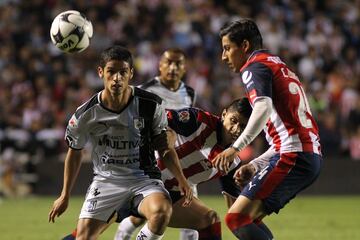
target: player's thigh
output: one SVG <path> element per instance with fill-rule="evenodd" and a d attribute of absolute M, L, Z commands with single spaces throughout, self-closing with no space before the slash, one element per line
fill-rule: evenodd
<path fill-rule="evenodd" d="M 186 228 L 199 230 L 205 228 L 210 225 L 221 220 L 219 218 L 215 211 L 205 205 L 200 199 L 194 198 L 191 203 L 188 207 L 183 207 L 182 205 L 185 199 L 184 200 L 184 196 L 173 204 L 173 212 L 170 220 L 169 227 L 180 228 Z"/>
<path fill-rule="evenodd" d="M 109 223 L 100 220 L 89 218 L 81 218 L 78 220 L 77 229 L 77 235 L 76 239 L 95 239 L 107 228 L 108 224 Z"/>
<path fill-rule="evenodd" d="M 249 216 L 253 219 L 256 219 L 261 217 L 265 215 L 263 204 L 261 200 L 257 199 L 252 200 L 245 196 L 240 195 L 228 210 L 229 213 L 238 213 Z"/>

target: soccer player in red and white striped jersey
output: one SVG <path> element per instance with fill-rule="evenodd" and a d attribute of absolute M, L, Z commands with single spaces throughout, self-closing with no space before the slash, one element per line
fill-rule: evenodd
<path fill-rule="evenodd" d="M 311 114 L 307 100 L 301 83 L 298 78 L 279 57 L 271 54 L 266 50 L 262 49 L 262 37 L 255 22 L 245 19 L 226 24 L 221 30 L 220 35 L 223 47 L 222 60 L 235 72 L 241 74 L 242 83 L 253 110 L 246 128 L 232 146 L 217 156 L 214 160 L 214 165 L 218 168 L 227 169 L 238 152 L 254 140 L 263 129 L 270 147 L 263 156 L 269 161 L 263 169 L 256 169 L 251 163 L 240 168 L 238 172 L 239 177 L 245 172 L 253 172 L 260 170 L 246 186 L 227 214 L 226 219 L 227 225 L 238 238 L 244 240 L 251 239 L 264 240 L 272 239 L 272 234 L 256 224 L 266 215 L 277 212 L 299 192 L 313 183 L 318 176 L 320 171 L 322 159 L 319 140 L 318 128 Z"/>

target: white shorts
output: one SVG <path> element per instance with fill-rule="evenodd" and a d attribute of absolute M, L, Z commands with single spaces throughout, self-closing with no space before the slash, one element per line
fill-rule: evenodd
<path fill-rule="evenodd" d="M 118 182 L 93 180 L 93 181 L 89 187 L 80 214 L 79 218 L 89 218 L 96 219 L 107 222 L 113 217 L 116 212 L 118 213 L 118 220 L 125 218 L 132 214 L 135 215 L 139 215 L 138 208 L 144 198 L 153 193 L 163 193 L 169 197 L 169 194 L 165 188 L 162 181 L 157 179 L 146 179 L 144 180 L 138 180 L 122 182 Z"/>

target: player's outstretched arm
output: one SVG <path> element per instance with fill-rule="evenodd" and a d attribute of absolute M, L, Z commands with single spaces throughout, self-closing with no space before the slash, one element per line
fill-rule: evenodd
<path fill-rule="evenodd" d="M 69 201 L 71 191 L 75 182 L 81 165 L 81 161 L 82 151 L 80 150 L 76 150 L 69 148 L 65 159 L 64 166 L 64 175 L 63 186 L 61 194 L 54 202 L 51 210 L 49 213 L 49 222 L 55 222 L 55 217 L 59 217 L 67 209 Z"/>

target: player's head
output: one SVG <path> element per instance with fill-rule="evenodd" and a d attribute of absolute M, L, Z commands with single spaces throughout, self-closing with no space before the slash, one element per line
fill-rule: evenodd
<path fill-rule="evenodd" d="M 260 32 L 255 22 L 251 20 L 247 19 L 243 19 L 225 24 L 220 31 L 220 35 L 222 43 L 223 50 L 222 55 L 222 60 L 227 63 L 230 68 L 235 72 L 239 72 L 241 68 L 245 63 L 250 54 L 255 50 L 262 48 L 262 37 Z"/>
<path fill-rule="evenodd" d="M 108 91 L 112 95 L 118 95 L 125 91 L 128 86 L 129 81 L 133 76 L 133 60 L 131 52 L 127 49 L 121 46 L 116 45 L 106 49 L 100 54 L 99 65 L 97 69 L 99 77 L 103 79 L 105 87 L 105 91 Z"/>
<path fill-rule="evenodd" d="M 223 123 L 223 128 L 222 139 L 226 146 L 227 145 L 233 143 L 239 136 L 246 126 L 246 125 L 251 114 L 252 108 L 247 98 L 243 98 L 235 100 L 223 110 L 221 117 L 222 125 Z"/>
<path fill-rule="evenodd" d="M 186 71 L 186 59 L 184 51 L 178 48 L 171 48 L 167 50 L 166 50 L 161 57 L 159 64 L 160 79 L 162 83 L 166 84 L 167 82 L 178 83 L 180 82 L 184 75 Z"/>

